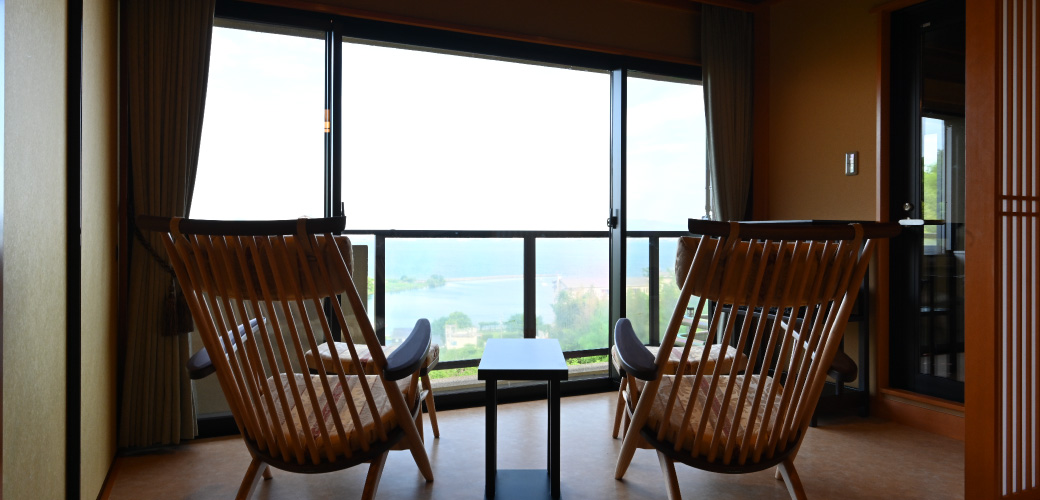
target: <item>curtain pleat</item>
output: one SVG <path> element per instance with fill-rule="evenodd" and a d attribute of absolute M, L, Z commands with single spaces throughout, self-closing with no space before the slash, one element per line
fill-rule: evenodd
<path fill-rule="evenodd" d="M 750 191 L 752 168 L 753 17 L 750 13 L 709 5 L 703 5 L 701 15 L 702 78 L 705 104 L 707 139 L 707 165 L 711 190 L 711 218 L 718 220 L 741 220 L 745 218 Z"/>
<path fill-rule="evenodd" d="M 131 213 L 136 214 L 186 216 L 190 207 L 197 168 L 203 119 L 215 0 L 149 0 L 127 2 L 127 54 Z M 173 283 L 159 235 L 134 232 L 131 236 L 127 342 L 119 432 L 119 447 L 177 443 L 195 435 L 195 410 L 185 364 L 189 356 L 188 335 L 169 330 L 164 308 Z"/>

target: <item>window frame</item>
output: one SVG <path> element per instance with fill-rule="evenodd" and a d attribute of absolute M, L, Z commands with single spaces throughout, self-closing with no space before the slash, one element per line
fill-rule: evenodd
<path fill-rule="evenodd" d="M 424 48 L 437 52 L 457 53 L 489 58 L 530 61 L 543 64 L 608 72 L 611 76 L 610 103 L 611 108 L 610 203 L 604 220 L 607 227 L 602 231 L 495 231 L 347 230 L 345 234 L 376 234 L 376 244 L 371 256 L 375 261 L 375 311 L 378 338 L 385 342 L 385 331 L 379 321 L 384 315 L 385 238 L 390 237 L 497 237 L 524 238 L 524 301 L 525 337 L 534 337 L 534 255 L 536 238 L 609 238 L 609 325 L 613 325 L 625 313 L 627 242 L 633 238 L 646 238 L 650 247 L 650 343 L 657 341 L 659 306 L 657 302 L 658 245 L 659 239 L 686 235 L 685 231 L 628 231 L 626 216 L 626 160 L 627 80 L 629 75 L 701 83 L 701 70 L 699 66 L 563 47 L 391 22 L 310 12 L 231 0 L 217 0 L 215 15 L 219 26 L 254 29 L 260 26 L 273 33 L 291 34 L 296 29 L 325 31 L 326 55 L 325 102 L 329 120 L 325 141 L 325 169 L 324 204 L 325 216 L 341 215 L 343 210 L 341 189 L 343 176 L 341 159 L 342 91 L 343 66 L 342 43 L 345 39 L 363 39 L 385 44 Z M 613 343 L 613 330 L 609 328 L 606 348 L 565 352 L 567 358 L 608 354 Z M 437 368 L 475 367 L 479 360 L 442 361 Z M 611 365 L 606 381 L 618 379 Z"/>

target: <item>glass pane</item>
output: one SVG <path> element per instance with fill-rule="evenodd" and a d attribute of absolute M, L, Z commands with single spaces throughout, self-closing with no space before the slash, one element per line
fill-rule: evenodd
<path fill-rule="evenodd" d="M 649 240 L 645 238 L 626 238 L 626 267 L 625 288 L 626 292 L 625 314 L 630 321 L 637 336 L 645 344 L 650 343 L 650 324 L 649 267 Z"/>
<path fill-rule="evenodd" d="M 343 193 L 348 227 L 365 229 L 540 230 L 603 230 L 604 209 L 609 205 L 609 74 L 371 45 L 347 39 L 343 44 L 343 126 L 342 137 Z"/>
<path fill-rule="evenodd" d="M 386 345 L 396 345 L 406 338 L 418 318 L 426 318 L 431 322 L 433 341 L 441 346 L 441 360 L 479 359 L 487 338 L 523 338 L 523 243 L 521 239 L 430 239 L 394 238 L 386 240 Z"/>
<path fill-rule="evenodd" d="M 364 302 L 369 322 L 374 325 L 374 320 L 375 256 L 375 236 L 353 234 L 349 236 L 352 246 L 354 262 L 354 277 L 355 285 Z M 343 300 L 342 308 L 346 314 L 351 315 L 352 311 L 347 303 Z M 358 341 L 363 341 L 359 331 L 351 323 L 352 331 L 358 333 L 353 337 Z M 358 284 L 363 282 L 363 286 Z M 353 320 L 348 318 L 349 322 Z"/>
<path fill-rule="evenodd" d="M 943 120 L 926 117 L 922 117 L 922 139 L 921 148 L 922 152 L 921 201 L 921 217 L 926 220 L 940 220 L 945 218 L 944 189 L 943 161 L 945 133 L 945 128 Z M 926 252 L 934 253 L 939 250 L 939 233 L 937 225 L 928 224 L 924 226 L 924 245 Z"/>
<path fill-rule="evenodd" d="M 702 218 L 706 213 L 705 130 L 702 87 L 695 84 L 629 76 L 628 80 L 627 177 L 628 229 L 640 231 L 661 230 L 686 230 L 688 218 Z"/>
<path fill-rule="evenodd" d="M 659 245 L 659 261 L 660 265 L 658 286 L 659 300 L 659 326 L 658 339 L 663 338 L 678 300 L 680 284 L 677 284 L 674 270 L 677 247 L 677 238 L 673 237 L 660 238 Z M 685 335 L 688 330 L 687 322 L 683 326 L 681 335 Z"/>
<path fill-rule="evenodd" d="M 324 74 L 324 33 L 295 30 L 296 36 L 222 27 L 213 29 L 207 97 L 198 168 L 190 213 L 193 218 L 250 220 L 292 218 L 304 215 L 318 217 L 323 216 Z M 228 406 L 215 376 L 192 382 L 199 415 L 227 412 Z M 202 345 L 197 333 L 193 333 L 191 343 L 193 352 Z"/>
<path fill-rule="evenodd" d="M 564 351 L 607 348 L 609 331 L 609 240 L 604 238 L 560 239 L 549 238 L 536 241 L 536 314 L 538 318 L 537 337 L 558 338 Z"/>
<path fill-rule="evenodd" d="M 964 236 L 963 232 L 964 210 L 964 117 L 934 114 L 922 117 L 921 216 L 928 221 L 923 227 L 922 255 L 918 289 L 919 311 L 917 328 L 920 364 L 919 373 L 963 383 L 964 325 Z"/>
<path fill-rule="evenodd" d="M 323 216 L 324 146 L 324 33 L 308 33 L 311 37 L 293 36 L 219 27 L 213 30 L 209 78 L 198 170 L 190 214 L 193 218 L 255 220 Z"/>

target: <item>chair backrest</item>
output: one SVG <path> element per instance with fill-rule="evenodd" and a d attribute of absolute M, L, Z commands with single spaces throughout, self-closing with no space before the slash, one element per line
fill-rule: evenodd
<path fill-rule="evenodd" d="M 664 407 L 653 427 L 657 430 L 656 441 L 670 443 L 674 450 L 690 459 L 738 466 L 762 461 L 792 450 L 805 432 L 842 337 L 875 245 L 870 236 L 890 236 L 899 229 L 890 225 L 812 225 L 733 223 L 691 221 L 690 230 L 701 237 L 682 237 L 677 252 L 676 275 L 683 285 L 655 363 L 659 372 L 652 396 Z M 693 324 L 708 323 L 704 353 L 694 374 L 679 378 L 689 359 L 694 336 L 690 335 L 675 373 L 663 373 L 691 299 L 694 303 Z M 722 358 L 728 353 L 745 353 L 732 364 L 707 363 L 710 347 L 717 344 Z"/>
<path fill-rule="evenodd" d="M 343 218 L 254 222 L 148 218 L 139 225 L 167 226 L 163 241 L 199 333 L 213 361 L 218 378 L 233 415 L 247 443 L 287 464 L 312 465 L 335 462 L 368 451 L 373 442 L 388 440 L 388 431 L 395 426 L 387 393 L 398 389 L 397 383 L 384 383 L 382 369 L 388 364 L 377 337 L 363 310 L 362 301 L 351 279 L 352 258 L 348 238 L 333 234 L 343 229 Z M 348 353 L 338 351 L 332 333 L 337 328 L 354 364 L 354 373 L 365 373 L 339 299 L 346 303 L 357 318 L 376 376 L 350 377 L 339 363 Z M 327 345 L 339 369 L 331 373 L 311 374 L 304 359 L 306 351 L 316 351 L 321 343 Z"/>

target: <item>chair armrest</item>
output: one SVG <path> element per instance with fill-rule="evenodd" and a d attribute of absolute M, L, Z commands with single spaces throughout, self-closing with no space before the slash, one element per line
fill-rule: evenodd
<path fill-rule="evenodd" d="M 384 371 L 384 378 L 395 381 L 405 378 L 419 369 L 425 360 L 431 343 L 431 327 L 428 319 L 422 318 L 417 321 L 412 331 L 402 344 L 387 357 L 387 365 Z"/>
<path fill-rule="evenodd" d="M 644 381 L 656 380 L 657 370 L 654 356 L 637 337 L 628 318 L 620 318 L 615 327 L 615 343 L 620 364 L 626 373 Z"/>
<path fill-rule="evenodd" d="M 204 378 L 215 372 L 215 368 L 205 346 L 193 355 L 189 359 L 187 363 L 187 367 L 190 379 L 195 380 Z M 246 334 L 244 325 L 239 325 L 237 336 L 231 335 L 233 345 L 232 350 L 237 350 L 237 346 L 238 342 L 245 340 Z M 256 319 L 251 319 L 249 325 L 252 331 L 256 333 L 258 329 L 258 323 Z M 221 342 L 223 346 L 223 338 Z"/>

